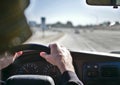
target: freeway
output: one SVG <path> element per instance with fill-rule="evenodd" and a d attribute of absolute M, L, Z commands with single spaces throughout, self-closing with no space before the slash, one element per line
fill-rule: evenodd
<path fill-rule="evenodd" d="M 120 31 L 114 31 L 102 30 L 98 30 L 83 32 L 81 29 L 80 34 L 70 33 L 66 34 L 68 35 L 63 39 L 58 42 L 60 43 L 66 46 L 66 47 L 72 49 L 70 50 L 81 51 L 91 51 L 104 52 L 119 51 L 120 51 Z"/>
<path fill-rule="evenodd" d="M 73 51 L 86 51 L 103 52 L 120 51 L 120 31 L 104 30 L 92 30 L 94 31 L 86 30 L 87 31 L 83 30 L 79 30 L 80 33 L 75 33 L 75 30 L 73 29 L 61 29 L 63 28 L 59 29 L 55 30 L 57 31 L 53 30 L 55 31 L 51 30 L 44 33 L 46 33 L 45 36 L 47 37 L 41 38 L 37 36 L 42 36 L 41 33 L 42 32 L 37 31 L 37 35 L 36 33 L 33 35 L 32 42 L 29 39 L 29 43 L 38 43 L 42 44 L 47 45 L 50 43 L 57 42 L 63 45 L 69 49 Z M 36 42 L 34 42 L 33 41 L 34 41 Z"/>

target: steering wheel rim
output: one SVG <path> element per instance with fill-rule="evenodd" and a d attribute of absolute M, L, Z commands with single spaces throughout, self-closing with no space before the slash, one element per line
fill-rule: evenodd
<path fill-rule="evenodd" d="M 38 44 L 25 44 L 17 46 L 16 46 L 10 49 L 12 50 L 8 51 L 13 54 L 17 53 L 15 52 L 23 51 L 23 54 L 17 58 L 16 58 L 12 64 L 14 65 L 15 64 L 16 65 L 22 63 L 23 61 L 26 62 L 31 62 L 27 59 L 33 58 L 32 59 L 31 63 L 33 61 L 35 61 L 42 60 L 48 62 L 46 60 L 41 57 L 40 58 L 40 54 L 39 56 L 40 52 L 45 52 L 49 54 L 50 52 L 50 48 L 46 46 Z M 32 57 L 33 55 L 35 57 Z M 31 57 L 29 57 L 30 55 Z"/>
<path fill-rule="evenodd" d="M 49 54 L 50 52 L 50 48 L 46 46 L 39 44 L 23 44 L 21 45 L 20 45 L 13 47 L 8 51 L 11 53 L 15 53 L 16 52 L 29 50 L 30 51 L 39 51 L 39 52 L 43 51 Z"/>

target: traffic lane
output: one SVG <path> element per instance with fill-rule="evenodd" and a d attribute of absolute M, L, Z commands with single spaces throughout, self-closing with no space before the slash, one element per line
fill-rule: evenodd
<path fill-rule="evenodd" d="M 64 32 L 64 34 L 66 34 L 61 37 L 55 37 L 59 35 L 59 33 L 57 32 L 46 32 L 46 35 L 49 36 L 45 38 L 41 38 L 42 34 L 42 32 L 37 31 L 38 33 L 32 38 L 31 42 L 36 43 L 42 44 L 44 45 L 48 45 L 49 43 L 58 42 L 66 47 L 71 50 L 76 51 L 91 51 L 106 52 L 117 51 L 115 50 L 119 51 L 120 49 L 120 39 L 119 35 L 120 37 L 120 32 L 118 31 L 110 31 L 106 30 L 108 31 L 102 30 L 86 30 L 88 29 L 84 30 L 78 30 L 81 32 L 77 34 L 75 33 L 75 29 L 66 29 L 68 28 L 64 29 L 60 28 L 59 29 L 58 28 L 56 29 L 54 30 L 58 30 L 57 29 L 62 32 Z"/>
<path fill-rule="evenodd" d="M 69 33 L 65 33 L 67 34 L 62 38 L 57 41 L 55 41 L 63 45 L 69 49 L 73 51 L 95 51 L 97 50 L 93 48 L 89 42 L 91 41 L 87 40 L 85 40 L 87 39 L 82 36 L 77 34 L 76 34 L 73 32 Z"/>
<path fill-rule="evenodd" d="M 102 30 L 99 30 L 95 31 L 91 33 L 82 34 L 83 37 L 89 40 L 94 42 L 94 44 L 98 44 L 100 46 L 105 49 L 103 49 L 103 50 L 96 46 L 97 50 L 100 51 L 104 52 L 119 51 L 120 49 L 120 42 L 119 44 L 120 40 L 120 36 L 119 38 L 120 34 L 120 31 L 112 31 L 104 30 L 100 31 Z M 94 47 L 96 45 L 92 46 Z"/>
<path fill-rule="evenodd" d="M 97 30 L 92 32 L 90 31 L 85 32 L 81 30 L 80 29 L 80 34 L 75 34 L 75 33 L 71 31 L 71 34 L 69 30 L 69 33 L 67 33 L 67 36 L 66 36 L 62 39 L 58 41 L 58 42 L 62 44 L 68 48 L 75 51 L 93 51 L 104 52 L 119 51 L 120 49 L 120 39 L 119 35 L 120 37 L 120 32 L 118 31 L 113 31 Z"/>

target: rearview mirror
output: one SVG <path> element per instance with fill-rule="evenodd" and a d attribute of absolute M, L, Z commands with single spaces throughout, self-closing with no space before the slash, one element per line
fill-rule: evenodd
<path fill-rule="evenodd" d="M 103 6 L 120 6 L 120 0 L 86 0 L 87 4 L 90 5 L 95 5 L 98 6 L 96 5 Z"/>

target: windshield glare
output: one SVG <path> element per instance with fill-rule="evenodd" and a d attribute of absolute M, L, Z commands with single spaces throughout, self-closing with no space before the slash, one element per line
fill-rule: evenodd
<path fill-rule="evenodd" d="M 31 2 L 28 8 L 26 9 L 25 14 L 27 18 L 28 23 L 33 33 L 32 37 L 25 42 L 26 43 L 37 43 L 45 45 L 47 45 L 50 43 L 58 42 L 59 43 L 65 46 L 69 49 L 73 51 L 88 51 L 101 52 L 105 52 L 120 51 L 120 13 L 119 8 L 114 10 L 112 6 L 90 6 L 86 4 L 86 0 L 32 0 L 29 2 Z"/>

